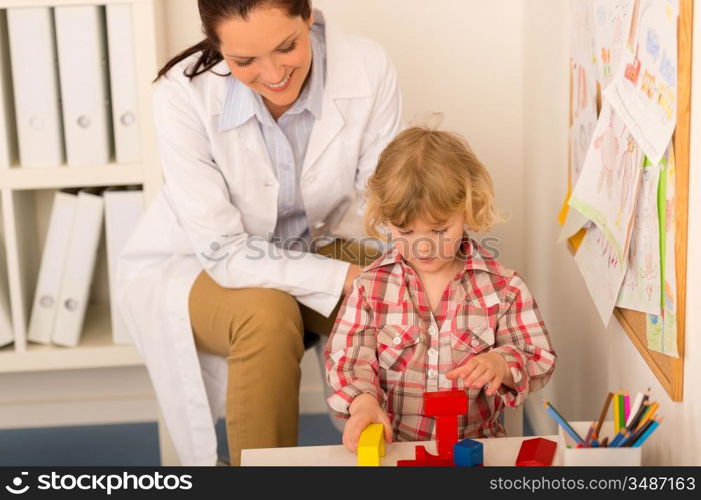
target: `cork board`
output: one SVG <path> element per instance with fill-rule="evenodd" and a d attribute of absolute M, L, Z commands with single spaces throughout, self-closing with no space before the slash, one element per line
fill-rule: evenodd
<path fill-rule="evenodd" d="M 690 127 L 693 0 L 679 0 L 678 34 L 678 87 L 677 120 L 673 140 L 676 162 L 675 191 L 675 243 L 677 302 L 677 344 L 680 358 L 674 358 L 648 349 L 647 342 L 645 313 L 619 308 L 614 309 L 615 316 L 638 351 L 673 401 L 681 401 L 683 395 L 684 350 L 686 295 L 687 240 L 688 220 L 688 192 L 690 149 Z M 574 254 L 583 237 L 584 229 L 568 241 L 570 253 Z"/>

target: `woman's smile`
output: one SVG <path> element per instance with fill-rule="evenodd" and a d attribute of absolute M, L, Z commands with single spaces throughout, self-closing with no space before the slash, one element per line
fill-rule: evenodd
<path fill-rule="evenodd" d="M 275 84 L 263 83 L 266 88 L 274 92 L 282 92 L 288 88 L 292 80 L 292 76 L 295 72 L 294 70 L 289 74 L 280 82 Z"/>

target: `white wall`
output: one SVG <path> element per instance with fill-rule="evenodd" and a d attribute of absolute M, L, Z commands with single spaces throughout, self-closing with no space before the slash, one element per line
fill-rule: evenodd
<path fill-rule="evenodd" d="M 528 227 L 526 266 L 529 283 L 538 299 L 553 337 L 559 358 L 555 375 L 545 391 L 566 417 L 575 420 L 597 419 L 605 395 L 609 390 L 625 388 L 631 391 L 643 391 L 650 385 L 654 399 L 662 403 L 659 413 L 666 419 L 643 449 L 644 463 L 671 465 L 680 464 L 701 465 L 701 436 L 697 428 L 701 419 L 701 387 L 698 383 L 701 372 L 701 315 L 698 310 L 701 291 L 699 280 L 701 269 L 701 236 L 697 229 L 701 214 L 701 205 L 698 200 L 701 190 L 698 168 L 701 151 L 701 111 L 699 97 L 701 89 L 698 73 L 701 68 L 701 52 L 695 51 L 695 83 L 691 93 L 697 98 L 692 108 L 692 146 L 689 221 L 687 320 L 684 402 L 673 403 L 614 318 L 607 329 L 601 323 L 572 258 L 564 247 L 555 244 L 559 229 L 555 220 L 566 190 L 568 79 L 567 63 L 568 39 L 568 3 L 561 0 L 530 0 L 525 15 L 524 41 L 526 58 L 524 95 L 526 123 L 525 132 L 525 183 Z M 531 405 L 529 413 L 541 433 L 555 429 L 537 406 Z M 701 42 L 701 16 L 695 16 L 695 43 Z"/>

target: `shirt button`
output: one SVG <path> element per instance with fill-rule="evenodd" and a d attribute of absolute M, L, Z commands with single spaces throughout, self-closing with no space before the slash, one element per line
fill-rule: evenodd
<path fill-rule="evenodd" d="M 431 325 L 428 330 L 429 335 L 431 336 L 435 336 L 437 332 L 437 328 L 433 325 Z"/>
<path fill-rule="evenodd" d="M 398 337 L 394 337 L 393 342 L 396 346 L 397 345 L 401 343 L 401 338 L 397 336 Z"/>
<path fill-rule="evenodd" d="M 437 377 L 437 372 L 435 369 L 431 369 L 429 370 L 428 371 L 428 377 L 432 379 Z"/>
<path fill-rule="evenodd" d="M 479 345 L 479 341 L 475 338 L 473 338 L 471 342 L 471 344 L 473 347 L 477 347 Z"/>
<path fill-rule="evenodd" d="M 430 348 L 428 351 L 429 358 L 430 357 L 437 357 L 438 353 L 435 348 Z"/>

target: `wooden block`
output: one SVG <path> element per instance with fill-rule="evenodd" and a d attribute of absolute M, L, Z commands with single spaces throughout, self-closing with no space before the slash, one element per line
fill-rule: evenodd
<path fill-rule="evenodd" d="M 357 453 L 359 466 L 380 466 L 379 458 L 385 456 L 384 437 L 384 428 L 382 424 L 371 424 L 362 431 L 358 444 Z"/>
<path fill-rule="evenodd" d="M 523 440 L 516 462 L 515 466 L 551 466 L 557 446 L 556 442 L 542 438 Z"/>
<path fill-rule="evenodd" d="M 424 403 L 423 414 L 431 417 L 461 415 L 467 413 L 467 398 L 465 390 L 454 390 L 448 391 L 425 392 L 423 398 Z"/>
<path fill-rule="evenodd" d="M 484 462 L 483 455 L 483 443 L 469 439 L 464 439 L 454 445 L 454 452 L 453 456 L 455 465 L 463 467 L 482 466 Z"/>

